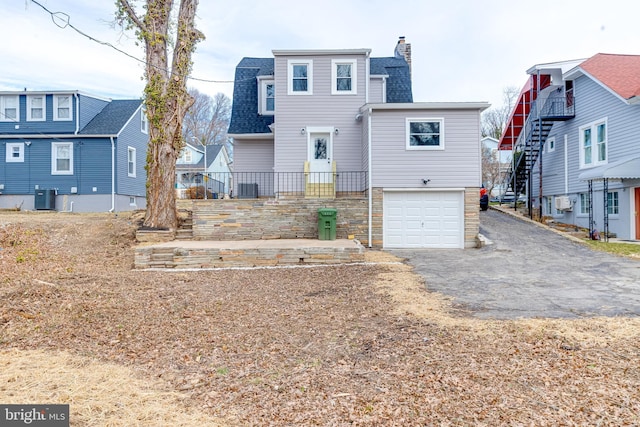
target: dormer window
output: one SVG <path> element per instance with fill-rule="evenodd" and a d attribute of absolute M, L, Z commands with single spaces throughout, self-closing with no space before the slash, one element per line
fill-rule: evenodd
<path fill-rule="evenodd" d="M 72 121 L 72 95 L 54 95 L 53 100 L 54 118 L 53 116 L 54 121 Z"/>
<path fill-rule="evenodd" d="M 313 73 L 312 60 L 295 60 L 297 61 L 290 60 L 288 63 L 288 94 L 293 95 L 309 95 L 313 94 Z"/>
<path fill-rule="evenodd" d="M 354 58 L 349 60 L 332 60 L 332 94 L 357 94 L 357 83 L 356 79 L 357 71 L 357 62 Z"/>
<path fill-rule="evenodd" d="M 264 80 L 260 80 L 259 89 L 259 113 L 263 115 L 273 115 L 275 111 L 275 84 L 273 79 L 266 79 Z"/>

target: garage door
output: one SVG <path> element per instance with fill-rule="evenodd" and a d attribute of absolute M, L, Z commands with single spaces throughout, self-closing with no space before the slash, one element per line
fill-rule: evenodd
<path fill-rule="evenodd" d="M 383 230 L 385 248 L 464 248 L 464 194 L 460 191 L 398 192 L 384 192 Z"/>

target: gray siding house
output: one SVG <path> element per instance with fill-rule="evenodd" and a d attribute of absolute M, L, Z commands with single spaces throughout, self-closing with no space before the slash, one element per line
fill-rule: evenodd
<path fill-rule="evenodd" d="M 489 104 L 481 102 L 414 102 L 412 93 L 411 46 L 401 37 L 392 57 L 372 57 L 369 49 L 304 50 L 273 50 L 273 58 L 243 58 L 236 68 L 231 124 L 228 133 L 234 140 L 234 195 L 246 197 L 249 190 L 257 197 L 296 199 L 301 204 L 322 201 L 327 208 L 341 198 L 365 198 L 369 212 L 362 220 L 368 226 L 368 234 L 358 237 L 370 246 L 390 248 L 456 248 L 475 247 L 479 224 L 479 189 L 481 182 L 480 114 Z"/>
<path fill-rule="evenodd" d="M 17 92 L 0 92 L 0 141 L 3 153 L 0 159 L 0 208 L 32 210 L 48 210 L 81 212 L 120 211 L 146 208 L 146 178 L 145 163 L 148 138 L 146 117 L 140 100 L 111 100 L 75 91 L 21 91 Z"/>
<path fill-rule="evenodd" d="M 500 148 L 509 148 L 516 138 L 514 157 L 523 159 L 529 156 L 516 153 L 533 152 L 529 168 L 521 167 L 524 172 L 514 185 L 531 195 L 534 208 L 541 209 L 543 215 L 558 221 L 587 228 L 592 236 L 599 235 L 603 238 L 614 236 L 623 240 L 640 240 L 640 142 L 636 136 L 640 123 L 640 55 L 597 54 L 589 59 L 537 65 L 528 70 L 530 81 L 539 81 L 540 85 L 528 84 L 530 108 L 523 108 L 527 101 L 523 95 L 515 111 L 527 111 L 528 124 L 519 133 L 508 127 Z M 509 126 L 517 128 L 513 123 L 518 121 L 512 116 Z M 540 123 L 533 129 L 530 122 Z M 512 132 L 515 138 L 509 139 Z"/>

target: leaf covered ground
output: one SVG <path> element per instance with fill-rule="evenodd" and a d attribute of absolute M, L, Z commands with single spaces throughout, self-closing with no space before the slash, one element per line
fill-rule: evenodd
<path fill-rule="evenodd" d="M 152 272 L 132 270 L 135 233 L 140 215 L 2 213 L 0 220 L 0 403 L 70 403 L 72 425 L 131 425 L 358 426 L 640 425 L 640 321 L 636 318 L 602 318 L 571 320 L 528 319 L 513 321 L 480 321 L 456 312 L 445 297 L 432 293 L 408 266 L 384 252 L 368 252 L 369 264 L 303 268 Z"/>

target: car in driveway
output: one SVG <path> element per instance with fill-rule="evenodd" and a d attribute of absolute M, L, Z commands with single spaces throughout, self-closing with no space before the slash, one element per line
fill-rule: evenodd
<path fill-rule="evenodd" d="M 507 192 L 499 196 L 499 202 L 502 203 L 514 203 L 516 199 L 515 197 L 515 193 L 513 192 L 507 191 Z"/>

